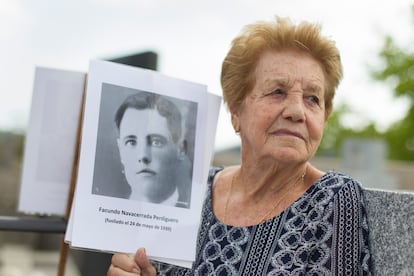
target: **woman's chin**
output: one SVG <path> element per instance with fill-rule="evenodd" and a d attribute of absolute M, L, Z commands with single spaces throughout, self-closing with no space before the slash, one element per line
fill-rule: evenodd
<path fill-rule="evenodd" d="M 310 158 L 308 152 L 302 151 L 297 149 L 297 148 L 296 148 L 285 147 L 274 150 L 270 156 L 277 162 L 288 163 L 299 163 L 308 161 Z"/>

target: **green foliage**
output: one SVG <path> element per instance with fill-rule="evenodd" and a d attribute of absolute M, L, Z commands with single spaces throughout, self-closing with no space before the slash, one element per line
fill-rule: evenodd
<path fill-rule="evenodd" d="M 414 55 L 396 46 L 392 38 L 388 36 L 385 40 L 383 47 L 379 55 L 381 59 L 385 62 L 384 68 L 373 72 L 373 78 L 382 81 L 391 81 L 393 92 L 396 97 L 404 97 L 409 99 L 412 105 L 414 101 Z"/>
<path fill-rule="evenodd" d="M 385 137 L 388 145 L 389 159 L 401 160 L 414 161 L 414 106 L 412 105 L 407 114 L 403 119 L 395 123 L 385 132 Z"/>
<path fill-rule="evenodd" d="M 391 125 L 384 133 L 388 148 L 389 158 L 401 160 L 414 160 L 414 54 L 412 50 L 402 48 L 396 45 L 392 37 L 387 36 L 379 56 L 384 63 L 384 67 L 377 70 L 372 73 L 373 77 L 378 81 L 386 82 L 391 86 L 394 97 L 403 97 L 409 101 L 410 107 L 405 117 Z"/>
<path fill-rule="evenodd" d="M 341 106 L 334 110 L 330 116 L 324 130 L 324 135 L 323 137 L 317 153 L 318 155 L 333 156 L 338 156 L 340 152 L 340 148 L 345 137 L 344 134 L 348 131 L 341 122 L 341 117 L 349 111 L 349 107 L 345 105 L 341 105 Z"/>
<path fill-rule="evenodd" d="M 379 58 L 384 64 L 371 72 L 376 81 L 383 82 L 390 86 L 392 92 L 394 97 L 408 100 L 410 107 L 404 118 L 394 123 L 386 130 L 382 132 L 377 131 L 375 124 L 371 122 L 362 128 L 358 130 L 347 127 L 342 123 L 343 119 L 346 115 L 351 113 L 350 109 L 345 105 L 340 106 L 333 113 L 328 121 L 318 154 L 323 155 L 341 156 L 340 150 L 344 140 L 349 137 L 362 138 L 380 138 L 384 139 L 387 145 L 388 155 L 388 159 L 414 161 L 414 54 L 413 50 L 404 49 L 396 45 L 396 44 L 391 36 L 387 36 L 384 41 L 383 47 L 379 54 Z"/>
<path fill-rule="evenodd" d="M 23 154 L 24 140 L 24 136 L 20 134 L 16 134 L 11 132 L 6 132 L 0 131 L 0 167 L 8 167 L 12 165 L 16 160 L 19 164 L 21 162 Z"/>
<path fill-rule="evenodd" d="M 353 113 L 347 104 L 343 104 L 338 107 L 335 110 L 330 116 L 324 130 L 324 135 L 318 150 L 317 155 L 330 156 L 341 156 L 341 151 L 344 140 L 351 137 L 354 138 L 375 139 L 383 137 L 383 134 L 379 132 L 376 128 L 374 123 L 370 122 L 364 127 L 360 129 L 350 128 L 352 127 L 346 127 L 342 121 L 346 115 Z"/>

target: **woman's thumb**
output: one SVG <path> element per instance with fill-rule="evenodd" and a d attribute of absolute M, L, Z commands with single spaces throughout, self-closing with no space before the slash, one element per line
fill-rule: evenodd
<path fill-rule="evenodd" d="M 139 248 L 135 255 L 135 261 L 140 268 L 141 272 L 141 275 L 146 276 L 151 276 L 156 275 L 156 271 L 154 266 L 152 265 L 147 256 L 145 248 Z"/>

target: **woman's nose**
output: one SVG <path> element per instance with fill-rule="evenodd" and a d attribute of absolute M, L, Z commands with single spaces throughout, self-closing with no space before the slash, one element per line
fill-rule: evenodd
<path fill-rule="evenodd" d="M 301 94 L 302 93 L 296 93 L 293 95 L 289 95 L 284 103 L 285 105 L 282 113 L 284 118 L 297 122 L 298 121 L 300 122 L 305 120 L 305 112 L 303 98 Z"/>

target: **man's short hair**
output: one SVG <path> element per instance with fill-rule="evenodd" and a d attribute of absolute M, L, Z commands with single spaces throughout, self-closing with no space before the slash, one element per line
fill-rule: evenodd
<path fill-rule="evenodd" d="M 170 100 L 168 96 L 163 96 L 158 94 L 147 92 L 140 92 L 131 95 L 127 97 L 119 107 L 115 115 L 115 123 L 118 130 L 120 129 L 120 125 L 125 112 L 129 108 L 133 108 L 138 110 L 151 109 L 156 109 L 161 116 L 166 118 L 167 122 L 168 128 L 172 136 L 173 142 L 178 143 L 182 136 L 182 116 L 180 111 L 176 105 Z"/>

